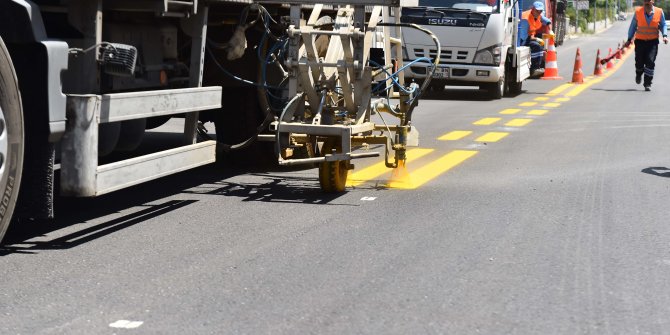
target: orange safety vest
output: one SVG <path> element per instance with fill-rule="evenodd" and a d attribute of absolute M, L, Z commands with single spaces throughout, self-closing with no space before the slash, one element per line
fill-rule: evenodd
<path fill-rule="evenodd" d="M 541 14 L 536 19 L 531 13 L 531 9 L 528 10 L 523 12 L 522 13 L 522 20 L 526 20 L 528 22 L 529 26 L 529 32 L 528 30 L 529 37 L 534 37 L 538 30 L 542 28 Z"/>
<path fill-rule="evenodd" d="M 653 16 L 650 23 L 648 25 L 645 15 L 644 7 L 640 7 L 636 12 L 635 15 L 637 22 L 637 29 L 635 35 L 635 39 L 646 40 L 654 40 L 658 39 L 659 31 L 659 25 L 662 13 L 662 9 L 656 7 L 652 8 L 654 9 Z"/>

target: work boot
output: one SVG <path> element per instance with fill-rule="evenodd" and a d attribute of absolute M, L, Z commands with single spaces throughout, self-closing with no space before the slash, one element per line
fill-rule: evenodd
<path fill-rule="evenodd" d="M 642 79 L 642 73 L 636 73 L 635 80 L 636 84 L 640 84 Z"/>
<path fill-rule="evenodd" d="M 644 85 L 645 92 L 646 91 L 651 91 L 651 85 Z"/>

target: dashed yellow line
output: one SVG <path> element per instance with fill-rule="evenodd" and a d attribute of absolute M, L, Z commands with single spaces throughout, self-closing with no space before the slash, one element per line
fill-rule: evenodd
<path fill-rule="evenodd" d="M 553 108 L 558 107 L 562 104 L 558 103 L 546 103 L 542 105 L 544 106 L 542 107 Z"/>
<path fill-rule="evenodd" d="M 530 111 L 526 114 L 531 115 L 535 115 L 539 116 L 544 115 L 549 112 L 548 111 L 548 110 L 539 109 L 535 109 Z"/>
<path fill-rule="evenodd" d="M 570 100 L 570 98 L 566 97 L 560 97 L 562 98 L 557 98 L 553 101 L 560 102 L 566 102 Z"/>
<path fill-rule="evenodd" d="M 501 120 L 501 118 L 496 118 L 492 117 L 490 118 L 484 118 L 477 121 L 473 122 L 473 125 L 491 125 Z"/>
<path fill-rule="evenodd" d="M 475 139 L 476 142 L 496 142 L 510 134 L 506 132 L 489 132 Z"/>
<path fill-rule="evenodd" d="M 537 97 L 533 100 L 538 101 L 546 101 L 550 99 L 549 97 Z"/>
<path fill-rule="evenodd" d="M 520 103 L 519 106 L 525 107 L 529 107 L 537 105 L 537 102 L 522 102 L 524 103 Z"/>
<path fill-rule="evenodd" d="M 472 157 L 478 153 L 478 151 L 470 150 L 455 150 L 434 161 L 411 172 L 408 180 L 397 183 L 390 183 L 388 187 L 403 189 L 415 189 L 444 173 L 468 159 Z"/>
<path fill-rule="evenodd" d="M 471 134 L 473 132 L 471 131 L 462 131 L 458 130 L 456 131 L 452 131 L 439 137 L 438 140 L 447 141 L 452 141 L 459 140 Z"/>
<path fill-rule="evenodd" d="M 531 119 L 519 118 L 517 119 L 513 119 L 508 122 L 505 124 L 506 126 L 515 127 L 521 127 L 526 125 L 532 122 L 533 120 Z"/>
<path fill-rule="evenodd" d="M 372 180 L 392 170 L 387 168 L 384 161 L 380 162 L 355 172 L 349 174 L 346 186 L 356 186 L 361 184 L 367 181 Z M 414 148 L 407 151 L 407 161 L 409 162 L 420 158 L 434 151 L 434 149 L 422 148 Z"/>
<path fill-rule="evenodd" d="M 515 114 L 521 111 L 522 109 L 515 108 L 511 108 L 509 109 L 505 109 L 500 112 L 499 113 L 499 114 L 508 115 Z"/>

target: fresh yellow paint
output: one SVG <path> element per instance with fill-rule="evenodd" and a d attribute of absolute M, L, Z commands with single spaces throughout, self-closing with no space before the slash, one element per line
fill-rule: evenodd
<path fill-rule="evenodd" d="M 439 137 L 438 140 L 447 141 L 453 141 L 461 139 L 471 134 L 473 132 L 471 131 L 464 131 L 458 130 L 456 131 L 452 131 Z"/>
<path fill-rule="evenodd" d="M 489 132 L 475 139 L 476 142 L 496 142 L 510 134 L 506 132 Z"/>
<path fill-rule="evenodd" d="M 546 103 L 542 105 L 544 106 L 543 107 L 551 108 L 558 107 L 562 104 L 558 103 Z"/>
<path fill-rule="evenodd" d="M 529 107 L 537 105 L 537 102 L 524 102 L 518 105 L 524 107 Z"/>
<path fill-rule="evenodd" d="M 501 120 L 501 118 L 495 118 L 491 117 L 493 118 L 484 118 L 474 122 L 473 125 L 491 125 Z"/>
<path fill-rule="evenodd" d="M 350 172 L 347 182 L 347 186 L 356 186 L 361 184 L 367 181 L 372 180 L 392 170 L 385 166 L 385 161 L 380 162 L 355 172 Z M 424 148 L 412 148 L 407 151 L 407 161 L 410 162 L 418 159 L 434 151 L 434 149 Z"/>
<path fill-rule="evenodd" d="M 570 100 L 571 99 L 567 97 L 563 97 L 561 98 L 557 98 L 553 101 L 560 102 L 566 102 Z"/>
<path fill-rule="evenodd" d="M 411 172 L 409 180 L 405 180 L 402 182 L 390 182 L 387 186 L 391 188 L 408 189 L 415 189 L 442 174 L 478 153 L 478 151 L 468 150 L 455 150 L 434 161 Z"/>
<path fill-rule="evenodd" d="M 498 113 L 501 114 L 508 115 L 515 114 L 521 111 L 521 109 L 516 108 L 513 108 L 509 109 L 505 109 Z"/>
<path fill-rule="evenodd" d="M 550 99 L 549 97 L 537 97 L 533 100 L 538 101 L 546 101 Z"/>
<path fill-rule="evenodd" d="M 526 125 L 533 121 L 532 119 L 523 118 L 519 118 L 517 119 L 513 119 L 508 122 L 505 124 L 506 126 L 515 127 L 521 127 Z"/>
<path fill-rule="evenodd" d="M 571 87 L 575 84 L 570 83 L 566 83 L 566 84 L 561 85 L 547 93 L 548 96 L 552 96 L 560 94 L 562 92 L 570 87 Z"/>
<path fill-rule="evenodd" d="M 549 110 L 536 109 L 530 111 L 526 114 L 531 115 L 544 115 L 549 112 L 547 111 Z"/>

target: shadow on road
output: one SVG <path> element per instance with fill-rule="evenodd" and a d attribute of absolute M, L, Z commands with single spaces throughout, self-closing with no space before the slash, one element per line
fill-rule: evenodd
<path fill-rule="evenodd" d="M 284 176 L 262 173 L 249 174 L 249 176 L 255 176 L 254 181 L 244 182 L 238 182 L 222 180 L 209 185 L 204 185 L 198 189 L 194 190 L 187 190 L 182 193 L 189 194 L 202 194 L 228 196 L 243 198 L 242 201 L 257 201 L 279 203 L 294 203 L 332 205 L 339 205 L 354 206 L 349 204 L 333 204 L 332 201 L 340 197 L 343 193 L 324 193 L 320 188 L 318 178 Z"/>
<path fill-rule="evenodd" d="M 155 205 L 146 205 L 147 208 L 131 214 L 89 227 L 46 241 L 27 241 L 33 238 L 45 235 L 53 231 L 64 228 L 79 223 L 66 220 L 50 224 L 47 228 L 43 222 L 40 229 L 27 231 L 35 222 L 31 223 L 13 231 L 13 233 L 8 236 L 4 246 L 0 246 L 0 256 L 16 253 L 30 254 L 42 250 L 56 250 L 69 249 L 111 234 L 118 231 L 143 222 L 147 220 L 186 206 L 196 202 L 196 200 L 173 200 Z"/>
<path fill-rule="evenodd" d="M 269 167 L 262 172 L 251 173 L 247 170 L 223 169 L 210 165 L 166 177 L 95 198 L 77 198 L 55 197 L 55 220 L 28 220 L 16 221 L 11 224 L 0 248 L 0 256 L 16 253 L 34 253 L 45 250 L 69 249 L 111 234 L 190 205 L 200 200 L 184 199 L 184 195 L 206 194 L 239 197 L 244 201 L 259 201 L 279 203 L 295 203 L 325 205 L 354 205 L 330 203 L 343 194 L 326 194 L 321 191 L 317 178 L 280 175 L 283 172 L 297 172 L 296 168 L 286 169 L 279 167 Z M 127 210 L 134 207 L 142 208 L 133 213 L 114 218 L 91 226 L 90 221 Z M 165 198 L 182 195 L 179 200 Z"/>
<path fill-rule="evenodd" d="M 611 89 L 595 88 L 591 88 L 591 90 L 598 91 L 617 92 L 631 92 L 640 91 L 644 91 L 644 89 L 636 89 L 632 88 L 622 89 Z"/>
<path fill-rule="evenodd" d="M 657 176 L 670 178 L 670 168 L 664 167 L 647 167 L 649 168 L 642 169 L 641 172 Z"/>

